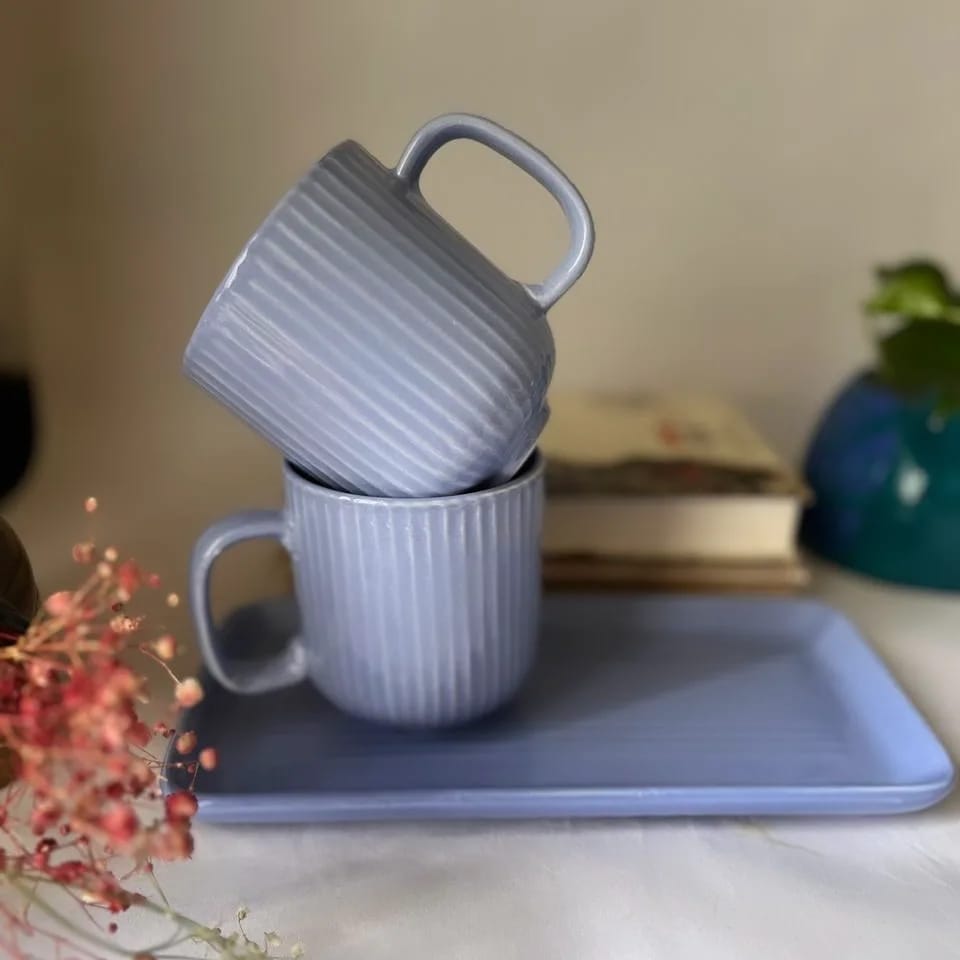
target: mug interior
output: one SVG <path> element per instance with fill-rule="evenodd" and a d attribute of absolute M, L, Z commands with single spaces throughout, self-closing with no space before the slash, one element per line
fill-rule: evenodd
<path fill-rule="evenodd" d="M 382 503 L 388 502 L 408 504 L 429 504 L 449 501 L 465 497 L 490 496 L 499 495 L 528 481 L 537 473 L 542 472 L 544 465 L 544 458 L 539 449 L 535 447 L 516 472 L 502 481 L 487 481 L 475 487 L 455 493 L 429 497 L 414 498 L 371 496 L 341 490 L 321 482 L 300 466 L 289 460 L 284 461 L 285 469 L 299 481 L 315 490 L 354 500 Z"/>

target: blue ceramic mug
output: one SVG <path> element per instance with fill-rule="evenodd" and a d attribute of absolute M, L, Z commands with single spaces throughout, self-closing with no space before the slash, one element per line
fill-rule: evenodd
<path fill-rule="evenodd" d="M 326 154 L 281 201 L 246 244 L 201 317 L 184 355 L 184 372 L 322 484 L 349 492 L 388 497 L 425 497 L 457 493 L 512 476 L 531 453 L 547 420 L 546 394 L 555 363 L 555 346 L 545 312 L 581 276 L 592 254 L 594 232 L 589 211 L 577 189 L 547 157 L 519 137 L 485 118 L 453 113 L 431 121 L 415 134 L 395 168 L 387 168 L 356 142 L 346 141 Z M 542 284 L 523 284 L 505 275 L 424 201 L 418 183 L 425 164 L 446 142 L 461 138 L 473 139 L 509 159 L 545 186 L 563 208 L 570 230 L 570 245 L 561 263 Z"/>
<path fill-rule="evenodd" d="M 285 509 L 240 513 L 214 524 L 199 538 L 192 557 L 190 581 L 193 613 L 201 651 L 212 674 L 225 688 L 254 695 L 309 679 L 334 703 L 348 713 L 395 725 L 440 726 L 461 723 L 489 712 L 513 697 L 533 664 L 537 640 L 541 590 L 540 542 L 544 491 L 544 462 L 537 452 L 514 480 L 500 486 L 446 498 L 402 499 L 370 498 L 333 490 L 314 482 L 288 463 L 285 468 Z M 229 659 L 219 649 L 210 610 L 209 579 L 214 560 L 230 545 L 263 536 L 280 539 L 291 555 L 302 629 L 277 656 L 266 659 Z"/>

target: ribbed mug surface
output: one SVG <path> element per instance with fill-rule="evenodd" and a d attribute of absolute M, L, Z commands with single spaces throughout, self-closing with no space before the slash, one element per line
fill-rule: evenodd
<path fill-rule="evenodd" d="M 555 363 L 555 349 L 545 310 L 578 278 L 588 262 L 594 237 L 589 212 L 576 189 L 539 151 L 489 120 L 452 114 L 427 124 L 414 138 L 396 169 L 388 169 L 356 142 L 345 141 L 323 157 L 281 201 L 247 243 L 204 312 L 184 354 L 184 372 L 276 446 L 290 460 L 320 482 L 348 492 L 395 497 L 420 497 L 456 493 L 511 475 L 531 452 L 547 418 L 546 395 Z M 417 185 L 424 163 L 441 144 L 457 137 L 472 137 L 513 159 L 551 189 L 569 216 L 572 240 L 566 259 L 543 285 L 525 285 L 509 278 L 426 203 Z"/>
<path fill-rule="evenodd" d="M 398 725 L 441 726 L 459 723 L 483 715 L 510 699 L 520 686 L 535 658 L 541 591 L 540 540 L 544 499 L 543 461 L 537 453 L 513 482 L 476 493 L 432 499 L 382 499 L 343 493 L 315 484 L 290 464 L 285 471 L 286 506 L 282 512 L 261 511 L 237 515 L 211 527 L 198 541 L 192 568 L 193 606 L 201 648 L 214 676 L 232 690 L 253 693 L 295 683 L 307 677 L 339 707 L 357 716 Z M 260 535 L 281 538 L 291 554 L 303 632 L 281 653 L 267 661 L 223 662 L 209 613 L 209 571 L 215 559 L 228 545 Z"/>

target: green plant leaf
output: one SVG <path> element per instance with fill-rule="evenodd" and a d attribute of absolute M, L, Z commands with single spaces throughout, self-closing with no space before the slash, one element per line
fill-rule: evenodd
<path fill-rule="evenodd" d="M 912 319 L 931 320 L 955 319 L 958 309 L 952 302 L 949 282 L 943 270 L 936 264 L 930 261 L 910 261 L 893 268 L 880 268 L 877 272 L 879 288 L 865 306 L 869 314 L 890 314 Z"/>
<path fill-rule="evenodd" d="M 960 325 L 945 320 L 908 324 L 878 341 L 879 357 L 879 374 L 889 384 L 900 391 L 931 394 L 938 403 L 954 401 L 960 394 Z"/>

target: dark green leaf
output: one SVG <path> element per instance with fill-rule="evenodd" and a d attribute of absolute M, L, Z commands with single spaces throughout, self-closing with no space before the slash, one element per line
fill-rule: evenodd
<path fill-rule="evenodd" d="M 895 388 L 906 392 L 929 393 L 938 404 L 953 404 L 960 395 L 960 325 L 945 321 L 931 321 L 922 323 L 908 324 L 878 342 L 880 358 L 879 373 L 884 380 Z"/>

